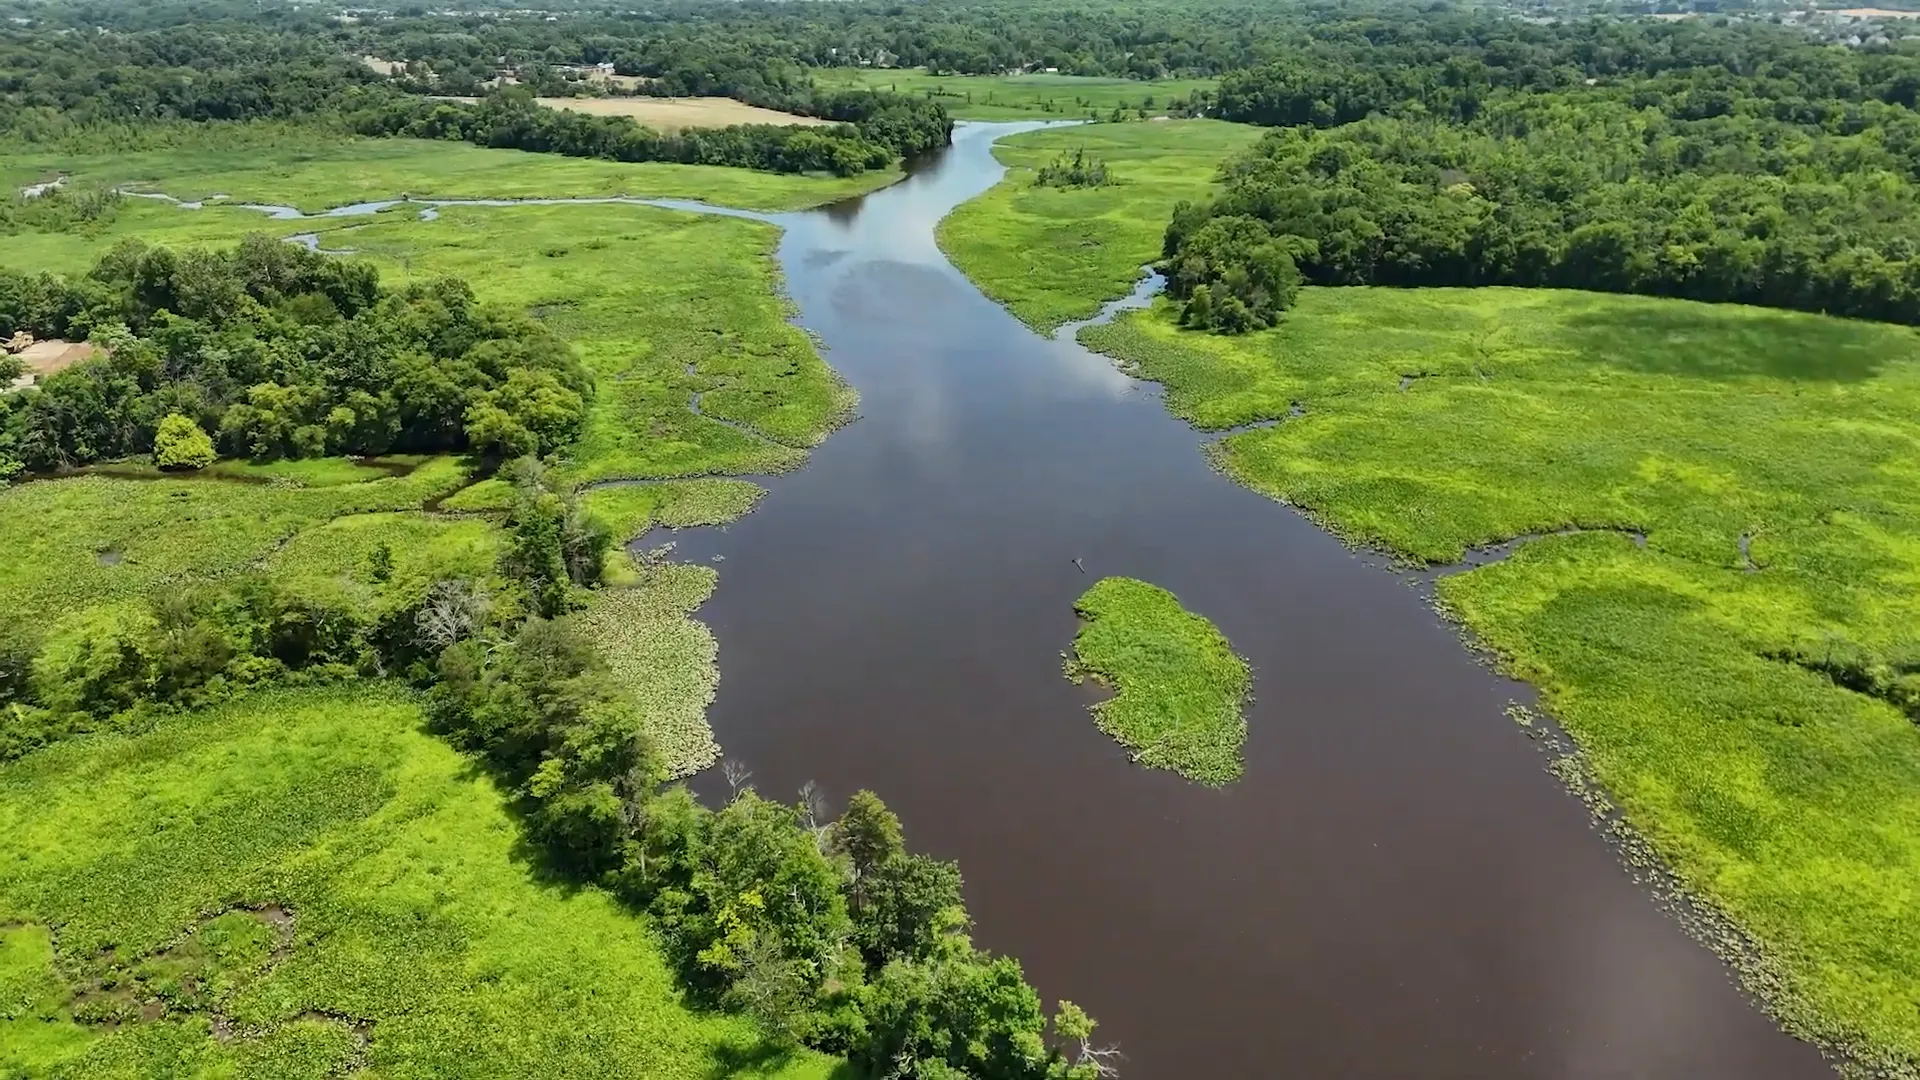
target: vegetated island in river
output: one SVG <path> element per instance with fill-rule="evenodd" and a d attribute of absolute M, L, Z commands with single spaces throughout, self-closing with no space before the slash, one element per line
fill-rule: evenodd
<path fill-rule="evenodd" d="M 1065 664 L 1066 675 L 1077 683 L 1089 677 L 1115 690 L 1114 696 L 1090 707 L 1099 728 L 1129 748 L 1134 762 L 1174 771 L 1201 784 L 1220 786 L 1238 779 L 1243 771 L 1242 750 L 1247 732 L 1243 711 L 1250 687 L 1249 667 L 1210 620 L 1184 609 L 1173 594 L 1146 581 L 1110 576 L 1096 583 L 1074 604 L 1083 621 Z"/>

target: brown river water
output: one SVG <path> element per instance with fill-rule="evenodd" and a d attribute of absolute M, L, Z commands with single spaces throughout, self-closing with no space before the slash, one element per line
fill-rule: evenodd
<path fill-rule="evenodd" d="M 1806 1078 L 1832 1075 L 1814 1049 L 1783 1034 L 1737 989 L 1726 967 L 1657 907 L 1502 707 L 1531 693 L 1480 665 L 1405 577 L 1207 467 L 1200 434 L 1168 415 L 1155 393 L 1074 344 L 1043 339 L 981 295 L 935 247 L 937 221 L 1000 178 L 991 140 L 1032 125 L 963 125 L 950 148 L 897 186 L 825 210 L 772 217 L 786 229 L 778 256 L 802 324 L 862 396 L 861 414 L 738 524 L 678 535 L 678 557 L 720 561 L 721 587 L 700 614 L 718 634 L 723 677 L 711 716 L 720 743 L 772 798 L 816 780 L 836 805 L 858 787 L 875 788 L 902 817 L 914 848 L 961 862 L 978 945 L 1018 956 L 1041 993 L 1082 1003 L 1121 1050 L 1128 1080 L 1261 1077 Z M 1076 597 L 1098 577 L 1117 573 L 1160 583 L 1220 626 L 1256 673 L 1243 780 L 1220 791 L 1134 766 L 1085 712 L 1095 693 L 1061 677 Z"/>

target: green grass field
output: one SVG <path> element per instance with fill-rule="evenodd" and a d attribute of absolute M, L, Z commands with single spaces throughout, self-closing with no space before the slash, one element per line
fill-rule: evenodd
<path fill-rule="evenodd" d="M 456 753 L 420 730 L 420 712 L 407 695 L 371 690 L 271 694 L 176 720 L 144 735 L 76 739 L 0 768 L 0 1075 L 44 1077 L 327 1077 L 359 1069 L 388 1078 L 620 1076 L 693 1080 L 722 1076 L 828 1078 L 844 1067 L 810 1053 L 778 1054 L 763 1046 L 749 1021 L 686 1008 L 646 926 L 599 891 L 547 884 L 525 862 L 501 797 Z"/>
<path fill-rule="evenodd" d="M 1195 89 L 1211 90 L 1218 82 L 1211 79 L 1138 80 L 1039 73 L 989 76 L 933 75 L 922 69 L 835 68 L 815 68 L 811 73 L 817 85 L 833 88 L 877 89 L 932 97 L 945 104 L 950 114 L 959 119 L 996 120 L 1107 117 L 1116 106 L 1132 114 L 1143 108 L 1152 116 L 1164 113 L 1170 100 L 1189 97 Z"/>
<path fill-rule="evenodd" d="M 1108 124 L 1032 132 L 1000 141 L 995 155 L 1010 168 L 1006 178 L 988 193 L 962 206 L 940 223 L 936 235 L 947 256 L 987 294 L 1035 329 L 1048 332 L 1065 322 L 1095 314 L 1103 301 L 1125 295 L 1141 275 L 1141 266 L 1160 257 L 1163 232 L 1175 202 L 1206 199 L 1218 163 L 1256 140 L 1261 129 L 1205 119 L 1148 123 Z M 1109 164 L 1119 182 L 1090 190 L 1033 186 L 1035 169 L 1081 147 Z"/>
<path fill-rule="evenodd" d="M 1507 561 L 1441 580 L 1442 602 L 1515 673 L 1540 686 L 1547 706 L 1578 740 L 1597 776 L 1682 877 L 1760 939 L 1786 984 L 1773 1003 L 1793 1028 L 1911 1065 L 1920 1048 L 1920 733 L 1882 686 L 1848 690 L 1815 669 L 1830 662 L 1893 675 L 1920 668 L 1920 339 L 1904 328 L 1744 307 L 1549 290 L 1409 290 L 1309 288 L 1279 329 L 1234 339 L 1179 331 L 1165 305 L 1082 337 L 1167 388 L 1170 408 L 1199 427 L 1218 429 L 1269 418 L 1279 424 L 1226 437 L 1216 457 L 1240 481 L 1300 507 L 1346 537 L 1413 560 L 1451 562 L 1473 545 L 1544 532 Z"/>
<path fill-rule="evenodd" d="M 72 149 L 36 144 L 0 146 L 0 187 L 16 187 L 65 171 L 79 184 L 128 185 L 193 201 L 223 194 L 233 201 L 295 206 L 310 213 L 349 203 L 390 199 L 405 194 L 418 198 L 518 198 L 628 195 L 696 199 L 720 205 L 771 211 L 807 208 L 872 190 L 897 180 L 899 172 L 879 170 L 847 178 L 783 175 L 744 169 L 659 163 L 625 163 L 477 147 L 465 143 L 426 140 L 353 138 L 301 126 L 265 122 L 216 128 L 161 127 L 119 149 L 88 143 Z"/>
<path fill-rule="evenodd" d="M 1082 620 L 1065 671 L 1074 682 L 1089 678 L 1115 691 L 1112 697 L 1090 708 L 1100 729 L 1130 749 L 1132 760 L 1150 767 L 1170 769 L 1191 780 L 1214 787 L 1239 779 L 1243 769 L 1242 751 L 1247 731 L 1242 709 L 1251 685 L 1248 667 L 1210 620 L 1183 609 L 1174 594 L 1146 582 L 1111 576 L 1094 584 L 1074 605 Z"/>

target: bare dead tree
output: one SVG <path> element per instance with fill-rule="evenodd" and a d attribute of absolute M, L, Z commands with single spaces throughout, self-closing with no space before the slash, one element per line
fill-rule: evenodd
<path fill-rule="evenodd" d="M 727 758 L 722 763 L 722 773 L 730 787 L 730 801 L 737 800 L 753 775 L 743 762 L 733 758 Z"/>
<path fill-rule="evenodd" d="M 808 779 L 799 790 L 799 806 L 804 824 L 810 830 L 817 830 L 820 826 L 820 820 L 825 817 L 825 798 L 816 782 Z"/>
<path fill-rule="evenodd" d="M 416 616 L 416 627 L 422 640 L 437 651 L 469 636 L 484 623 L 491 607 L 491 600 L 484 588 L 464 579 L 450 579 L 435 582 L 430 588 L 425 601 Z"/>
<path fill-rule="evenodd" d="M 1080 1046 L 1076 1066 L 1086 1069 L 1095 1077 L 1102 1078 L 1116 1077 L 1120 1074 L 1117 1062 L 1121 1057 L 1117 1047 L 1096 1048 L 1084 1042 Z"/>

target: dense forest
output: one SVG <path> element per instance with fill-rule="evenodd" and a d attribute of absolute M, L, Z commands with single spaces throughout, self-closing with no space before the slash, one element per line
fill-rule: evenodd
<path fill-rule="evenodd" d="M 572 440 L 584 418 L 592 383 L 564 343 L 525 315 L 480 307 L 467 284 L 454 278 L 387 290 L 370 263 L 336 260 L 255 233 L 230 251 L 178 250 L 125 241 L 108 252 L 83 279 L 0 270 L 0 339 L 23 332 L 39 338 L 92 339 L 103 351 L 42 380 L 36 393 L 0 395 L 0 459 L 45 471 L 154 452 L 165 420 L 172 416 L 229 455 L 261 459 L 468 450 L 497 457 L 550 452 Z"/>
<path fill-rule="evenodd" d="M 1421 62 L 1426 46 L 1285 60 L 1224 79 L 1213 105 L 1224 118 L 1282 127 L 1224 170 L 1226 191 L 1206 205 L 1179 208 L 1165 238 L 1171 288 L 1189 323 L 1235 333 L 1272 324 L 1299 284 L 1540 285 L 1741 302 L 1909 323 L 1920 321 L 1916 181 L 1920 181 L 1920 118 L 1914 111 L 1920 56 L 1823 47 L 1770 27 L 1711 27 L 1597 23 L 1515 30 L 1511 42 L 1463 43 L 1451 54 Z M 1379 62 L 1398 52 L 1404 65 Z"/>

